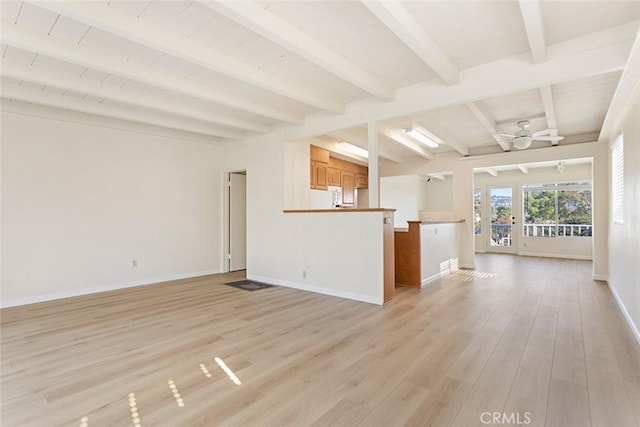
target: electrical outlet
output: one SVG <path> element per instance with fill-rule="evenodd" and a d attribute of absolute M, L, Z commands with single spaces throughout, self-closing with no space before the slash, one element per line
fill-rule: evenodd
<path fill-rule="evenodd" d="M 306 270 L 303 270 L 302 273 L 302 278 L 305 279 L 306 279 L 307 275 Z"/>
<path fill-rule="evenodd" d="M 137 267 L 138 265 L 138 264 L 137 260 L 132 260 L 132 267 Z"/>

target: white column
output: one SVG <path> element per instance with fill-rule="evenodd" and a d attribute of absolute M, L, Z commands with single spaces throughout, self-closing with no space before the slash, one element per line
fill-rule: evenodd
<path fill-rule="evenodd" d="M 378 135 L 376 125 L 374 121 L 369 121 L 367 126 L 368 132 L 368 184 L 369 208 L 376 208 L 380 207 L 379 181 L 378 154 Z"/>
<path fill-rule="evenodd" d="M 473 166 L 467 162 L 459 161 L 454 164 L 453 175 L 453 210 L 456 219 L 466 219 L 465 223 L 461 224 L 458 243 L 459 243 L 460 252 L 459 266 L 466 268 L 475 268 L 475 236 L 473 220 L 473 191 L 474 185 Z"/>

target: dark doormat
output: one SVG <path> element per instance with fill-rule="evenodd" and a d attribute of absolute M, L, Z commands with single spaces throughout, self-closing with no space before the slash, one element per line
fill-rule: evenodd
<path fill-rule="evenodd" d="M 267 288 L 274 287 L 274 285 L 271 285 L 253 281 L 249 280 L 243 280 L 234 282 L 226 283 L 224 284 L 229 286 L 248 291 L 254 291 Z"/>

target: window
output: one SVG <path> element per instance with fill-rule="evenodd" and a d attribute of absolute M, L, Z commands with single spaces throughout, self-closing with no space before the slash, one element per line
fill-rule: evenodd
<path fill-rule="evenodd" d="M 482 213 L 481 215 L 482 209 L 482 192 L 481 188 L 474 188 L 474 227 L 476 235 L 482 234 Z"/>
<path fill-rule="evenodd" d="M 623 212 L 624 208 L 624 143 L 623 134 L 620 134 L 613 143 L 612 148 L 612 203 L 613 213 L 612 218 L 614 222 L 622 223 L 624 218 Z"/>
<path fill-rule="evenodd" d="M 527 237 L 575 237 L 592 235 L 592 193 L 590 181 L 580 183 L 556 183 L 537 185 L 527 185 L 523 187 L 523 206 L 524 210 L 523 227 L 523 235 Z"/>

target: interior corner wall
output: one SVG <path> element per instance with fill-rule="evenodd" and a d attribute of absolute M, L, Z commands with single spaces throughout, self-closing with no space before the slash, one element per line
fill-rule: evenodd
<path fill-rule="evenodd" d="M 309 192 L 309 169 L 301 166 L 309 163 L 308 142 L 285 142 L 285 138 L 281 131 L 247 140 L 235 142 L 223 147 L 224 169 L 244 169 L 247 174 L 247 277 L 254 280 L 374 303 L 382 304 L 383 278 L 382 213 L 349 213 L 283 213 L 284 208 L 305 209 L 308 201 L 304 194 Z"/>
<path fill-rule="evenodd" d="M 9 306 L 173 279 L 221 272 L 221 199 L 222 179 L 219 173 L 220 150 L 217 146 L 142 133 L 7 112 L 1 112 L 2 176 L 1 184 L 2 306 Z"/>
<path fill-rule="evenodd" d="M 384 208 L 389 208 L 396 209 L 394 216 L 394 227 L 408 227 L 407 221 L 413 220 L 414 221 L 419 220 L 419 211 L 426 209 L 427 201 L 427 183 L 416 175 L 409 175 L 405 176 L 393 176 L 380 178 L 380 206 Z"/>
<path fill-rule="evenodd" d="M 434 211 L 441 211 L 443 212 L 452 211 L 453 207 L 453 180 L 451 176 L 445 176 L 444 180 L 433 179 L 425 185 L 426 193 L 426 201 L 423 210 Z"/>
<path fill-rule="evenodd" d="M 615 136 L 621 131 L 624 133 L 624 220 L 622 224 L 609 221 L 609 280 L 610 286 L 628 321 L 632 325 L 636 338 L 640 344 L 640 173 L 640 110 L 640 84 L 628 109 L 624 119 Z"/>

